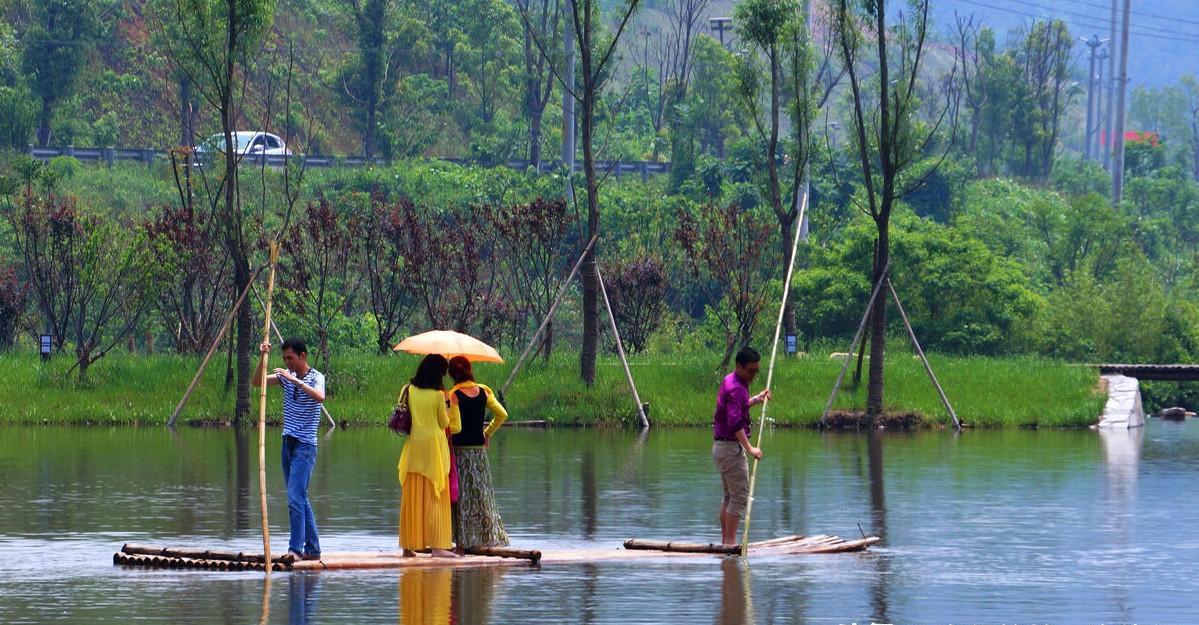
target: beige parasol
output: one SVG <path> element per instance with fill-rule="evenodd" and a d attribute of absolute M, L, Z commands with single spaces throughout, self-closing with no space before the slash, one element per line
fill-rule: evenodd
<path fill-rule="evenodd" d="M 401 351 L 412 354 L 443 354 L 447 359 L 457 356 L 463 356 L 473 362 L 504 363 L 503 359 L 493 347 L 471 336 L 453 331 L 441 330 L 435 330 L 411 336 L 403 340 L 394 347 L 394 351 Z"/>

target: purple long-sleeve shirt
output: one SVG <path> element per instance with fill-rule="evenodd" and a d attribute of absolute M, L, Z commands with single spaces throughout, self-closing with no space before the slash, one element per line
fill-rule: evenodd
<path fill-rule="evenodd" d="M 749 405 L 749 392 L 748 385 L 741 380 L 735 373 L 730 373 L 724 379 L 718 392 L 715 411 L 713 419 L 714 438 L 718 440 L 736 440 L 736 434 L 737 430 L 743 430 L 748 437 L 750 430 Z"/>

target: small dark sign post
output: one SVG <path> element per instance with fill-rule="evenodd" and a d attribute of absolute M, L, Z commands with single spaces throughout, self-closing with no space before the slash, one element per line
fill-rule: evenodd
<path fill-rule="evenodd" d="M 788 333 L 785 337 L 785 351 L 788 356 L 792 356 L 796 355 L 798 350 L 797 339 L 797 335 Z"/>
<path fill-rule="evenodd" d="M 40 355 L 43 360 L 47 360 L 50 358 L 52 351 L 52 335 L 46 334 L 41 334 L 39 338 L 40 350 Z"/>

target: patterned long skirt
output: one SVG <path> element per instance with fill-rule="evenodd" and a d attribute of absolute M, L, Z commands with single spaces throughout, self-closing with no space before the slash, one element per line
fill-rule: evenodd
<path fill-rule="evenodd" d="M 453 533 L 455 544 L 460 547 L 502 547 L 510 544 L 495 502 L 489 463 L 485 448 L 454 448 L 459 483 L 459 500 L 452 505 Z"/>

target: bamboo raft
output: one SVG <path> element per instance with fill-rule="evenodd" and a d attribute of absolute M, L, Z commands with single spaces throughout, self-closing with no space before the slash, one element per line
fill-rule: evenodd
<path fill-rule="evenodd" d="M 318 560 L 293 560 L 285 556 L 273 557 L 270 562 L 272 571 L 301 571 L 395 569 L 424 567 L 538 566 L 542 564 L 566 564 L 584 562 L 693 557 L 719 555 L 740 555 L 740 545 L 728 545 L 628 539 L 621 548 L 601 549 L 566 549 L 545 551 L 505 548 L 480 548 L 468 550 L 465 556 L 458 558 L 435 558 L 425 554 L 405 558 L 398 552 L 327 552 Z M 182 569 L 220 571 L 265 571 L 266 564 L 262 553 L 233 550 L 154 546 L 127 542 L 113 557 L 113 565 L 159 569 Z M 749 554 L 764 556 L 826 554 L 863 551 L 880 540 L 876 536 L 849 541 L 832 535 L 799 536 L 793 535 L 749 544 Z"/>

